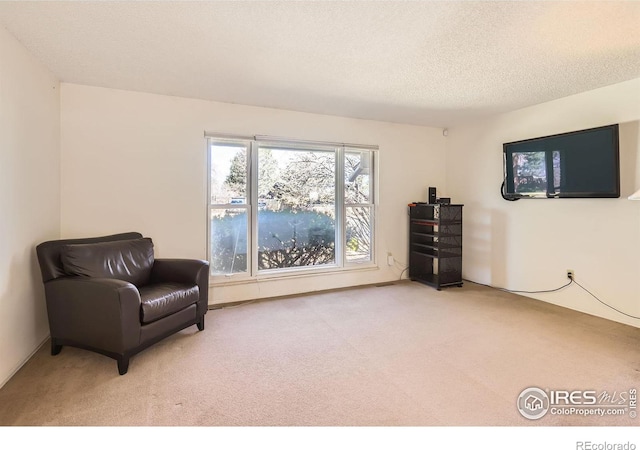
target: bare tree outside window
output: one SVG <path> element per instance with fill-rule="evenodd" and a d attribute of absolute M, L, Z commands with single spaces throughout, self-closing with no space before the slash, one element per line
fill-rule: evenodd
<path fill-rule="evenodd" d="M 329 264 L 335 263 L 335 152 L 300 150 L 258 148 L 259 168 L 258 185 L 259 199 L 265 206 L 258 211 L 258 270 Z M 259 169 L 266 159 L 260 157 L 268 153 L 274 162 L 268 171 Z"/>

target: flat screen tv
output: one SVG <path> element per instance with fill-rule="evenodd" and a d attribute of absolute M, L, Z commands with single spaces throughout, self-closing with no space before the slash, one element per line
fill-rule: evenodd
<path fill-rule="evenodd" d="M 615 124 L 607 126 L 507 143 L 503 144 L 504 158 L 504 176 L 503 197 L 508 200 L 526 198 L 620 198 L 619 165 L 619 125 Z"/>

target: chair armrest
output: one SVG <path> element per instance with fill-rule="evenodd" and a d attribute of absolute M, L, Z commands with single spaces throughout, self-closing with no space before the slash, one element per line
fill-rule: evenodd
<path fill-rule="evenodd" d="M 88 346 L 119 353 L 137 346 L 140 341 L 140 296 L 136 287 L 131 283 L 114 279 L 79 277 L 64 277 L 45 282 L 45 293 L 52 337 L 80 342 Z"/>
<path fill-rule="evenodd" d="M 209 264 L 207 261 L 194 259 L 176 259 L 156 258 L 152 267 L 151 278 L 153 282 L 176 282 L 190 284 L 198 284 L 204 278 L 208 279 L 208 272 Z"/>
<path fill-rule="evenodd" d="M 152 282 L 174 282 L 198 285 L 200 293 L 200 299 L 198 302 L 198 315 L 204 315 L 208 307 L 209 275 L 209 262 L 205 260 L 191 259 L 177 259 L 157 258 L 154 262 L 151 273 L 151 278 Z"/>

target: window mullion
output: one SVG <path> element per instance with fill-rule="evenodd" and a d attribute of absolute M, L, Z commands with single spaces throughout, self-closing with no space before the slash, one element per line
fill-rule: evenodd
<path fill-rule="evenodd" d="M 251 235 L 250 233 L 249 245 L 251 257 L 251 277 L 256 276 L 258 272 L 258 216 L 257 218 L 258 209 L 258 142 L 252 141 L 249 150 L 250 155 L 247 159 L 249 168 L 248 181 L 249 202 Z"/>
<path fill-rule="evenodd" d="M 336 265 L 339 267 L 344 267 L 345 255 L 345 251 L 346 247 L 343 242 L 346 231 L 345 216 L 346 212 L 344 202 L 344 147 L 338 147 L 336 150 L 336 162 L 335 197 L 336 217 L 335 228 L 336 232 L 335 241 L 335 247 Z"/>

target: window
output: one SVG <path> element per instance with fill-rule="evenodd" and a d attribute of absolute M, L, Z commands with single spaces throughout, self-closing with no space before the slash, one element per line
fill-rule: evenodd
<path fill-rule="evenodd" d="M 210 137 L 208 141 L 210 168 L 210 215 L 209 256 L 212 276 L 230 276 L 253 277 L 259 274 L 282 274 L 302 271 L 352 268 L 374 263 L 374 176 L 375 148 L 332 144 L 252 139 L 234 139 Z"/>

